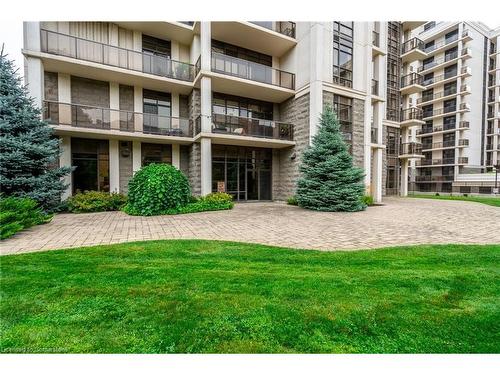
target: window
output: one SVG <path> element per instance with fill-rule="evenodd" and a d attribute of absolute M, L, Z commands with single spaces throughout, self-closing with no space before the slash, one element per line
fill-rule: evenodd
<path fill-rule="evenodd" d="M 242 97 L 227 95 L 219 93 L 213 93 L 212 112 L 215 114 L 228 115 L 232 116 L 272 120 L 273 118 L 273 103 L 256 100 Z"/>
<path fill-rule="evenodd" d="M 458 57 L 458 47 L 454 47 L 445 51 L 445 61 L 449 61 L 454 59 Z"/>
<path fill-rule="evenodd" d="M 445 42 L 446 44 L 456 40 L 458 39 L 458 29 L 455 30 L 450 32 L 445 35 Z"/>
<path fill-rule="evenodd" d="M 142 34 L 142 49 L 143 53 L 170 58 L 171 56 L 171 45 L 170 41 L 160 39 Z"/>
<path fill-rule="evenodd" d="M 458 68 L 456 63 L 454 65 L 447 67 L 444 70 L 444 75 L 445 79 L 453 77 L 457 75 Z"/>
<path fill-rule="evenodd" d="M 333 108 L 337 115 L 339 120 L 340 126 L 340 130 L 343 134 L 347 142 L 352 142 L 352 99 L 338 95 L 334 95 Z"/>
<path fill-rule="evenodd" d="M 143 124 L 144 132 L 159 133 L 163 133 L 171 129 L 171 94 L 149 90 L 143 90 Z"/>
<path fill-rule="evenodd" d="M 172 164 L 172 146 L 165 144 L 158 144 L 142 143 L 141 147 L 142 167 L 152 163 L 161 163 Z"/>
<path fill-rule="evenodd" d="M 342 22 L 334 21 L 333 34 L 333 79 L 334 83 L 340 85 L 348 87 L 352 87 L 353 51 L 353 22 Z"/>

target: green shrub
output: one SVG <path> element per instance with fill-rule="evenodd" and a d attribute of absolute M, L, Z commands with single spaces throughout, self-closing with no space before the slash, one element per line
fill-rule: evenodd
<path fill-rule="evenodd" d="M 197 202 L 190 203 L 176 210 L 169 211 L 168 214 L 187 213 L 191 213 L 207 211 L 227 210 L 233 208 L 234 204 L 232 200 L 232 196 L 226 193 L 212 193 L 199 198 Z"/>
<path fill-rule="evenodd" d="M 292 205 L 297 206 L 298 204 L 298 202 L 295 196 L 292 196 L 287 199 L 287 203 L 288 205 Z"/>
<path fill-rule="evenodd" d="M 440 194 L 436 192 L 435 195 L 436 196 L 440 196 Z"/>
<path fill-rule="evenodd" d="M 163 214 L 170 210 L 177 210 L 186 205 L 190 200 L 191 194 L 188 180 L 184 174 L 176 168 L 171 165 L 165 164 L 150 164 L 140 169 L 129 182 L 128 189 L 128 204 L 124 207 L 124 211 L 131 215 L 142 215 L 147 216 Z"/>
<path fill-rule="evenodd" d="M 48 222 L 51 220 L 52 216 L 44 213 L 38 206 L 37 202 L 32 199 L 28 198 L 6 197 L 8 198 L 0 198 L 0 239 L 4 239 L 9 237 L 21 230 L 40 224 Z"/>
<path fill-rule="evenodd" d="M 372 206 L 374 204 L 374 200 L 372 196 L 366 195 L 365 194 L 362 198 L 362 201 L 364 205 L 368 206 Z"/>
<path fill-rule="evenodd" d="M 71 197 L 67 201 L 67 207 L 70 212 L 77 213 L 99 212 L 120 210 L 126 203 L 127 198 L 123 194 L 94 191 L 86 191 L 83 193 L 79 193 Z"/>

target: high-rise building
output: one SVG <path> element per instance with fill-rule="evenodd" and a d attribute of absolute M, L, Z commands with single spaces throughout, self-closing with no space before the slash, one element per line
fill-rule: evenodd
<path fill-rule="evenodd" d="M 232 194 L 236 200 L 283 200 L 294 194 L 302 154 L 316 133 L 320 115 L 326 105 L 336 111 L 355 164 L 365 169 L 366 191 L 379 203 L 384 195 L 405 195 L 411 182 L 421 190 L 430 189 L 422 177 L 458 175 L 461 165 L 478 165 L 480 172 L 497 161 L 498 149 L 498 71 L 493 52 L 498 40 L 466 23 L 439 23 L 430 29 L 426 22 L 25 22 L 24 29 L 25 76 L 29 91 L 43 111 L 44 118 L 53 126 L 62 144 L 60 165 L 73 165 L 77 169 L 66 179 L 69 186 L 66 196 L 85 190 L 117 191 L 126 193 L 128 180 L 143 165 L 154 162 L 172 163 L 188 176 L 195 195 L 222 190 Z M 451 113 L 455 114 L 453 137 L 437 127 L 451 126 Z M 476 113 L 484 102 L 484 122 L 476 125 Z M 453 160 L 453 165 L 434 164 L 434 159 Z M 477 82 L 473 72 L 485 72 Z M 429 140 L 426 132 L 431 125 L 433 138 Z M 482 35 L 484 50 L 477 49 Z M 475 93 L 483 87 L 484 97 Z M 484 62 L 477 54 L 484 53 Z"/>

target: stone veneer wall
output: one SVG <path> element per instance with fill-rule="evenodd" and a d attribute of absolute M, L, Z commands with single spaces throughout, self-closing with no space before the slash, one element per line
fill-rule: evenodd
<path fill-rule="evenodd" d="M 294 134 L 295 146 L 288 148 L 277 150 L 273 150 L 273 200 L 285 200 L 290 196 L 294 195 L 297 181 L 299 177 L 299 166 L 303 151 L 309 144 L 309 138 L 310 134 L 309 125 L 309 93 L 298 97 L 293 97 L 284 102 L 279 105 L 280 121 L 294 124 Z"/>
<path fill-rule="evenodd" d="M 201 158 L 200 143 L 194 143 L 189 146 L 188 159 L 188 177 L 191 187 L 193 195 L 201 195 Z M 195 122 L 196 120 L 201 113 L 201 99 L 200 90 L 195 88 L 189 96 L 188 104 L 190 124 L 194 132 Z M 182 161 L 182 153 L 181 155 L 181 163 Z"/>

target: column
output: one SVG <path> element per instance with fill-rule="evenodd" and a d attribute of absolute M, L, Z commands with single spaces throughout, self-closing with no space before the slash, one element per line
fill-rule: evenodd
<path fill-rule="evenodd" d="M 201 158 L 201 195 L 205 195 L 211 193 L 212 176 L 211 165 L 211 138 L 201 138 L 200 142 L 201 142 L 200 146 Z"/>
<path fill-rule="evenodd" d="M 58 101 L 62 104 L 59 104 L 59 124 L 72 125 L 72 121 L 71 106 L 71 91 L 71 79 L 70 74 L 58 73 Z"/>
<path fill-rule="evenodd" d="M 171 123 L 171 127 L 175 129 L 179 129 L 180 127 L 179 112 L 180 112 L 179 95 L 178 93 L 171 93 L 171 118 L 172 116 Z"/>
<path fill-rule="evenodd" d="M 109 139 L 109 172 L 110 188 L 110 192 L 119 192 L 119 141 L 115 139 Z"/>
<path fill-rule="evenodd" d="M 120 129 L 119 96 L 119 84 L 115 82 L 109 82 L 110 88 L 110 125 L 111 129 L 119 130 Z"/>
<path fill-rule="evenodd" d="M 178 144 L 172 144 L 172 165 L 178 169 L 180 170 L 180 145 Z"/>
<path fill-rule="evenodd" d="M 324 37 L 324 26 L 318 22 L 313 22 L 310 33 L 311 52 L 309 57 L 310 75 L 310 95 L 309 110 L 310 114 L 309 119 L 309 143 L 311 143 L 312 139 L 317 132 L 320 116 L 323 110 L 323 71 Z"/>
<path fill-rule="evenodd" d="M 374 172 L 373 177 L 372 196 L 377 204 L 382 202 L 382 175 L 383 153 L 383 148 L 377 148 L 373 150 L 373 169 L 372 174 Z"/>
<path fill-rule="evenodd" d="M 135 111 L 134 118 L 134 128 L 136 132 L 142 132 L 143 130 L 143 92 L 142 87 L 138 86 L 134 86 L 134 113 Z"/>
<path fill-rule="evenodd" d="M 407 159 L 401 159 L 401 179 L 400 196 L 405 197 L 408 195 L 408 176 L 409 160 Z"/>
<path fill-rule="evenodd" d="M 71 137 L 67 136 L 60 136 L 61 143 L 60 144 L 61 152 L 59 158 L 59 163 L 61 167 L 70 167 L 72 164 L 71 141 Z M 62 178 L 64 184 L 68 186 L 61 196 L 61 200 L 63 201 L 69 198 L 72 194 L 72 173 L 71 173 Z"/>
<path fill-rule="evenodd" d="M 42 108 L 42 103 L 44 95 L 44 70 L 42 61 L 38 58 L 34 57 L 26 57 L 25 73 L 28 91 L 29 96 L 33 98 L 37 107 Z"/>
<path fill-rule="evenodd" d="M 364 180 L 366 193 L 372 196 L 373 190 L 371 184 L 371 145 L 371 122 L 372 110 L 371 99 L 370 95 L 367 95 L 364 102 L 364 154 L 363 167 L 365 172 L 365 176 Z M 371 77 L 370 80 L 371 83 Z"/>
<path fill-rule="evenodd" d="M 133 173 L 137 172 L 140 168 L 141 170 L 142 163 L 141 146 L 141 142 L 139 141 L 133 141 L 132 150 L 132 158 L 133 166 L 132 164 Z"/>

